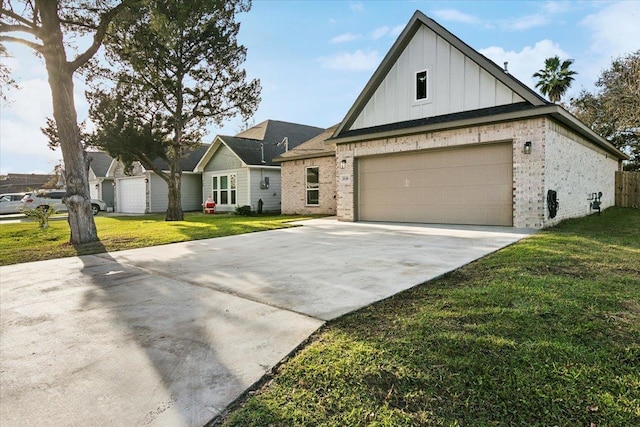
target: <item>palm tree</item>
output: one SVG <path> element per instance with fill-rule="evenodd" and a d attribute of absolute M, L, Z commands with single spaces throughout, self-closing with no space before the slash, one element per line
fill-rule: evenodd
<path fill-rule="evenodd" d="M 568 69 L 574 61 L 572 59 L 568 59 L 561 62 L 559 56 L 555 56 L 545 59 L 545 68 L 533 74 L 533 77 L 540 78 L 535 88 L 539 88 L 542 94 L 548 96 L 551 102 L 557 103 L 569 88 L 577 72 Z"/>

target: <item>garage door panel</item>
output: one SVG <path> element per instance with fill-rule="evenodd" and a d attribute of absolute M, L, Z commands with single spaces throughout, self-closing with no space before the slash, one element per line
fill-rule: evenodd
<path fill-rule="evenodd" d="M 145 213 L 146 209 L 146 184 L 143 177 L 139 178 L 131 178 L 119 179 L 116 184 L 118 199 L 118 211 L 125 213 Z"/>
<path fill-rule="evenodd" d="M 430 152 L 417 152 L 358 159 L 358 198 L 359 220 L 498 225 L 512 225 L 512 149 L 509 143 Z"/>

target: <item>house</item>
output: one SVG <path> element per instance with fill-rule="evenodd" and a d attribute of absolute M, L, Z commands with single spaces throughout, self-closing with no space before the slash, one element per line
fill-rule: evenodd
<path fill-rule="evenodd" d="M 336 215 L 336 177 L 337 173 L 335 155 L 336 145 L 327 141 L 334 133 L 339 125 L 335 125 L 297 147 L 278 156 L 274 161 L 280 163 L 281 167 L 282 203 L 282 214 L 300 214 L 304 215 L 317 214 Z"/>
<path fill-rule="evenodd" d="M 614 205 L 614 175 L 627 157 L 560 106 L 550 103 L 434 21 L 417 10 L 329 140 L 336 148 L 336 211 L 339 220 L 495 225 L 534 228 L 548 227 L 566 218 L 584 216 L 593 211 L 594 200 L 600 192 L 602 209 Z M 305 175 L 295 172 L 301 184 L 285 188 L 295 193 L 304 183 Z M 296 161 L 312 161 L 312 155 L 298 157 Z"/>
<path fill-rule="evenodd" d="M 202 199 L 206 200 L 210 195 L 216 203 L 218 212 L 232 212 L 239 206 L 250 206 L 253 211 L 276 212 L 281 211 L 281 198 L 280 165 L 274 162 L 274 158 L 312 138 L 322 133 L 325 129 L 305 125 L 273 120 L 267 120 L 233 136 L 218 135 L 208 149 L 194 170 L 202 175 Z"/>
<path fill-rule="evenodd" d="M 165 181 L 157 174 L 151 170 L 147 170 L 139 164 L 134 165 L 134 169 L 128 177 L 124 172 L 124 165 L 120 162 L 114 162 L 106 175 L 115 177 L 115 211 L 125 213 L 158 213 L 165 212 L 168 207 L 168 187 Z M 209 148 L 211 144 L 202 144 L 185 157 L 181 159 L 180 164 L 182 169 L 181 186 L 181 202 L 183 211 L 193 211 L 200 210 L 202 206 L 202 180 L 201 173 L 194 171 L 195 167 Z M 169 166 L 163 159 L 157 159 L 152 163 L 159 169 L 168 172 Z"/>
<path fill-rule="evenodd" d="M 106 203 L 108 209 L 113 210 L 115 205 L 115 191 L 114 187 L 115 181 L 114 176 L 108 176 L 108 173 L 112 166 L 117 161 L 108 154 L 100 151 L 87 152 L 87 156 L 89 161 L 89 180 L 90 194 L 91 198 L 102 200 Z"/>
<path fill-rule="evenodd" d="M 47 188 L 55 188 L 57 180 L 55 175 L 39 174 L 28 174 L 11 173 L 4 175 L 0 175 L 0 193 L 12 193 L 25 192 L 46 187 Z"/>

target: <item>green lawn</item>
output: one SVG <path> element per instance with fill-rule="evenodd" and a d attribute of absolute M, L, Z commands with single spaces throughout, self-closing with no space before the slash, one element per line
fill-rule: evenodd
<path fill-rule="evenodd" d="M 207 215 L 200 213 L 185 213 L 185 221 L 168 222 L 164 220 L 164 215 L 126 216 L 109 216 L 99 215 L 94 218 L 101 241 L 97 243 L 73 246 L 68 243 L 70 234 L 66 218 L 58 218 L 51 220 L 49 229 L 39 229 L 36 222 L 30 222 L 10 224 L 0 223 L 0 265 L 5 265 L 33 261 L 151 246 L 177 242 L 239 234 L 288 227 L 288 222 L 306 218 L 298 216 L 255 216 L 247 217 L 230 214 L 216 215 Z"/>
<path fill-rule="evenodd" d="M 276 373 L 247 399 L 237 404 L 224 420 L 214 422 L 230 426 L 568 426 L 640 426 L 640 210 L 610 208 L 599 216 L 567 221 L 451 273 L 328 324 L 311 341 L 276 369 Z"/>

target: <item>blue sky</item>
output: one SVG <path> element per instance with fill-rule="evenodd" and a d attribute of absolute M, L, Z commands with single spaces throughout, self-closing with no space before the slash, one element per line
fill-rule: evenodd
<path fill-rule="evenodd" d="M 602 1 L 387 1 L 378 0 L 342 1 L 319 0 L 293 1 L 254 0 L 252 11 L 238 16 L 242 24 L 238 40 L 249 49 L 245 67 L 250 77 L 261 79 L 262 101 L 254 119 L 256 124 L 269 118 L 328 128 L 342 119 L 415 11 L 419 10 L 435 20 L 465 42 L 500 65 L 508 60 L 510 72 L 530 87 L 534 87 L 533 73 L 543 67 L 544 59 L 554 55 L 575 60 L 573 69 L 579 73 L 567 96 L 575 95 L 582 89 L 593 90 L 595 81 L 602 70 L 608 67 L 612 59 L 640 48 L 640 0 Z M 46 139 L 39 130 L 51 114 L 51 100 L 43 63 L 26 49 L 7 45 L 14 58 L 3 59 L 11 68 L 22 89 L 9 92 L 11 103 L 0 105 L 0 173 L 49 173 L 62 157 L 60 152 L 48 150 Z M 86 119 L 87 109 L 83 82 L 76 81 L 76 103 L 80 120 Z M 204 142 L 210 142 L 216 134 L 236 134 L 241 120 L 232 120 L 221 129 L 211 127 Z"/>

